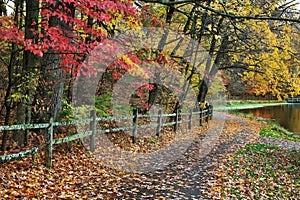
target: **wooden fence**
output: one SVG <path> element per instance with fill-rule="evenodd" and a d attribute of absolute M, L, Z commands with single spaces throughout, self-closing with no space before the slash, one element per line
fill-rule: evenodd
<path fill-rule="evenodd" d="M 11 131 L 31 129 L 44 129 L 45 145 L 45 165 L 48 167 L 52 167 L 52 155 L 53 145 L 68 142 L 79 139 L 82 139 L 86 137 L 90 137 L 90 151 L 94 152 L 95 148 L 95 139 L 97 134 L 111 133 L 123 131 L 132 131 L 132 136 L 133 142 L 137 141 L 138 134 L 138 130 L 149 128 L 156 128 L 156 135 L 159 136 L 163 127 L 168 126 L 173 126 L 176 133 L 179 124 L 184 123 L 188 123 L 188 129 L 191 129 L 192 127 L 193 120 L 199 120 L 199 124 L 201 127 L 204 121 L 208 122 L 209 119 L 212 119 L 213 113 L 213 108 L 214 107 L 210 106 L 206 109 L 201 109 L 198 111 L 194 111 L 192 110 L 188 113 L 181 113 L 177 111 L 171 114 L 165 114 L 160 110 L 157 115 L 139 115 L 137 109 L 132 116 L 125 116 L 98 118 L 96 116 L 96 111 L 92 109 L 91 113 L 90 118 L 80 120 L 76 120 L 64 122 L 53 122 L 53 119 L 51 118 L 49 123 L 37 124 L 28 124 L 5 126 L 0 126 L 0 131 L 5 131 L 3 130 Z M 90 130 L 85 132 L 76 134 L 62 138 L 53 139 L 54 127 L 70 125 L 82 124 L 83 123 L 90 123 Z M 0 156 L 0 163 L 10 162 L 11 161 L 16 160 L 32 155 L 36 154 L 43 146 L 39 146 L 31 149 L 27 150 L 14 154 Z M 106 121 L 111 121 L 113 120 L 132 120 L 132 126 L 123 127 L 107 129 L 103 130 L 97 130 L 97 122 Z M 138 125 L 139 119 L 143 118 L 157 118 L 156 123 L 152 123 L 144 125 Z M 167 123 L 163 123 L 163 118 L 171 116 L 174 120 Z M 195 119 L 194 115 L 198 115 L 199 117 Z M 187 116 L 188 119 L 183 119 L 185 118 L 181 116 Z M 179 120 L 180 116 L 182 118 Z"/>

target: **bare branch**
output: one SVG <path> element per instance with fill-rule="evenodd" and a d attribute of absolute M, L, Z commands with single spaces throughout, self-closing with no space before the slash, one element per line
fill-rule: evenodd
<path fill-rule="evenodd" d="M 229 13 L 219 10 L 213 8 L 205 5 L 200 1 L 194 0 L 181 0 L 173 2 L 171 2 L 163 0 L 142 0 L 142 2 L 149 3 L 158 3 L 164 5 L 169 5 L 167 6 L 173 5 L 177 5 L 185 3 L 193 3 L 204 9 L 212 12 L 218 15 L 232 19 L 236 19 L 253 20 L 273 20 L 278 21 L 293 22 L 300 23 L 300 18 L 298 19 L 288 18 L 282 17 L 262 16 L 257 15 L 255 16 L 250 16 L 238 15 L 231 13 Z"/>

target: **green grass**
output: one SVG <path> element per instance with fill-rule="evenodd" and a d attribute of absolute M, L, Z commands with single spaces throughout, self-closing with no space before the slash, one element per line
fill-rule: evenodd
<path fill-rule="evenodd" d="M 223 106 L 217 106 L 213 108 L 216 110 L 222 110 L 220 111 L 227 110 L 232 110 L 247 109 L 263 107 L 268 106 L 274 106 L 288 104 L 284 102 L 257 102 L 255 103 L 233 103 L 235 104 L 228 103 L 227 105 Z"/>
<path fill-rule="evenodd" d="M 268 124 L 269 126 L 262 129 L 260 133 L 261 136 L 270 136 L 270 137 L 286 139 L 298 142 L 300 142 L 300 137 L 296 135 L 295 135 L 277 124 L 276 123 L 268 122 Z"/>
<path fill-rule="evenodd" d="M 273 150 L 273 149 L 277 150 L 280 148 L 277 146 L 269 146 L 264 144 L 260 144 L 256 143 L 257 144 L 247 144 L 245 148 L 244 149 L 238 150 L 236 154 L 238 155 L 240 154 L 244 154 L 252 151 L 255 152 L 265 152 L 266 149 Z"/>
<path fill-rule="evenodd" d="M 233 110 L 229 111 L 229 113 L 234 114 L 234 115 L 243 117 L 253 120 L 257 120 L 252 114 L 248 114 L 242 113 L 236 110 Z"/>

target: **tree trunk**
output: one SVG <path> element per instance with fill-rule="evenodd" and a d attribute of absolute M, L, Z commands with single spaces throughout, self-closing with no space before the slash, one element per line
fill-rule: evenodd
<path fill-rule="evenodd" d="M 150 110 L 151 106 L 153 106 L 155 103 L 158 95 L 159 89 L 158 84 L 156 83 L 151 84 L 154 86 L 152 90 L 149 90 L 148 105 Z"/>
<path fill-rule="evenodd" d="M 9 124 L 11 117 L 11 109 L 12 111 L 11 103 L 12 105 L 11 95 L 13 88 L 13 77 L 14 69 L 16 58 L 16 53 L 17 45 L 14 43 L 12 43 L 12 45 L 10 53 L 10 59 L 8 67 L 7 65 L 8 77 L 8 83 L 5 96 L 4 98 L 5 114 L 4 125 L 9 125 Z M 2 139 L 1 150 L 4 151 L 6 150 L 6 145 L 8 137 L 8 131 L 4 131 L 2 137 Z M 19 1 L 16 1 L 15 6 L 15 10 L 16 10 L 14 18 L 14 21 L 17 25 L 19 22 L 18 12 L 19 8 Z M 3 1 L 0 1 L 1 2 L 3 3 Z"/>
<path fill-rule="evenodd" d="M 27 124 L 31 122 L 31 110 L 32 98 L 35 88 L 34 82 L 36 73 L 34 70 L 36 66 L 37 60 L 37 56 L 25 49 L 23 56 L 23 78 L 20 89 L 25 93 L 21 94 L 24 95 L 23 100 L 18 103 L 17 110 L 17 122 L 20 124 L 26 123 Z M 33 32 L 38 29 L 37 25 L 39 13 L 39 0 L 25 0 L 26 5 L 25 28 L 25 39 L 32 39 L 33 43 L 37 43 L 37 37 Z M 13 139 L 20 144 L 28 144 L 28 130 L 23 131 L 19 131 L 13 134 Z M 31 24 L 35 23 L 35 25 Z"/>
<path fill-rule="evenodd" d="M 206 78 L 204 78 L 200 83 L 198 89 L 199 87 L 199 92 L 197 98 L 198 103 L 203 103 L 205 100 L 206 96 L 208 92 L 208 87 L 209 89 Z"/>
<path fill-rule="evenodd" d="M 228 44 L 228 36 L 224 36 L 216 56 L 212 65 L 210 65 L 212 66 L 206 66 L 207 69 L 206 70 L 207 76 L 203 78 L 203 79 L 199 85 L 198 90 L 199 88 L 197 99 L 199 104 L 204 102 L 210 86 L 212 81 L 214 81 L 210 79 L 213 79 L 217 73 L 219 69 L 219 65 L 221 64 L 223 58 L 226 53 L 226 49 Z M 209 67 L 210 67 L 210 69 L 209 73 L 207 73 L 209 69 Z M 210 63 L 209 61 L 208 63 Z"/>
<path fill-rule="evenodd" d="M 43 74 L 41 78 L 46 82 L 48 86 L 42 91 L 44 99 L 45 99 L 44 104 L 47 109 L 45 110 L 43 115 L 47 116 L 48 121 L 52 117 L 54 121 L 58 120 L 59 114 L 62 110 L 62 101 L 64 97 L 65 88 L 67 75 L 62 71 L 60 64 L 60 56 L 58 52 L 54 52 L 51 48 L 45 55 L 42 60 L 41 63 L 43 67 Z M 49 20 L 49 27 L 59 27 L 66 32 L 64 34 L 70 31 L 69 23 L 62 21 L 57 17 L 52 16 Z M 75 11 L 73 4 L 68 4 L 70 12 L 68 12 L 68 15 L 74 17 Z M 58 9 L 60 3 L 58 2 L 53 9 Z"/>

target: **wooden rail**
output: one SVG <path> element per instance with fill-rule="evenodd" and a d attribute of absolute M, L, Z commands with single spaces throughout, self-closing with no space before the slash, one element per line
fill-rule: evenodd
<path fill-rule="evenodd" d="M 300 103 L 300 97 L 296 97 L 298 98 L 288 98 L 283 101 L 285 101 L 289 103 Z"/>
<path fill-rule="evenodd" d="M 188 123 L 188 129 L 192 129 L 192 120 L 199 120 L 199 125 L 202 126 L 204 119 L 207 123 L 212 118 L 213 114 L 213 107 L 209 106 L 207 109 L 196 111 L 191 110 L 189 113 L 181 113 L 177 111 L 171 114 L 165 114 L 160 110 L 157 115 L 139 115 L 137 110 L 135 110 L 132 116 L 126 116 L 97 118 L 95 110 L 90 111 L 90 118 L 79 120 L 75 120 L 64 122 L 53 122 L 52 117 L 48 123 L 38 124 L 25 124 L 6 126 L 0 126 L 0 131 L 9 130 L 43 129 L 45 134 L 45 163 L 47 167 L 52 167 L 52 155 L 53 145 L 68 142 L 86 137 L 90 137 L 90 150 L 93 152 L 95 149 L 95 139 L 97 134 L 111 133 L 123 131 L 132 131 L 132 136 L 133 142 L 136 142 L 138 137 L 138 130 L 149 128 L 156 128 L 156 135 L 159 136 L 163 127 L 168 126 L 173 126 L 175 133 L 178 129 L 178 125 L 184 123 Z M 62 138 L 53 139 L 54 127 L 70 125 L 82 124 L 83 123 L 90 123 L 90 130 L 85 132 L 76 134 Z M 41 145 L 28 150 L 19 152 L 19 153 L 0 156 L 0 163 L 10 162 L 11 161 L 20 159 L 37 153 L 41 149 Z M 114 120 L 132 120 L 132 126 L 123 127 L 100 130 L 96 129 L 97 122 L 104 121 L 111 121 Z M 138 125 L 139 120 L 144 118 L 157 118 L 157 122 L 145 125 Z M 163 118 L 172 116 L 175 120 L 167 123 L 163 123 Z M 187 120 L 182 119 L 182 116 L 188 116 Z M 199 117 L 195 119 L 194 115 L 198 115 Z M 179 121 L 179 116 L 181 118 Z"/>

